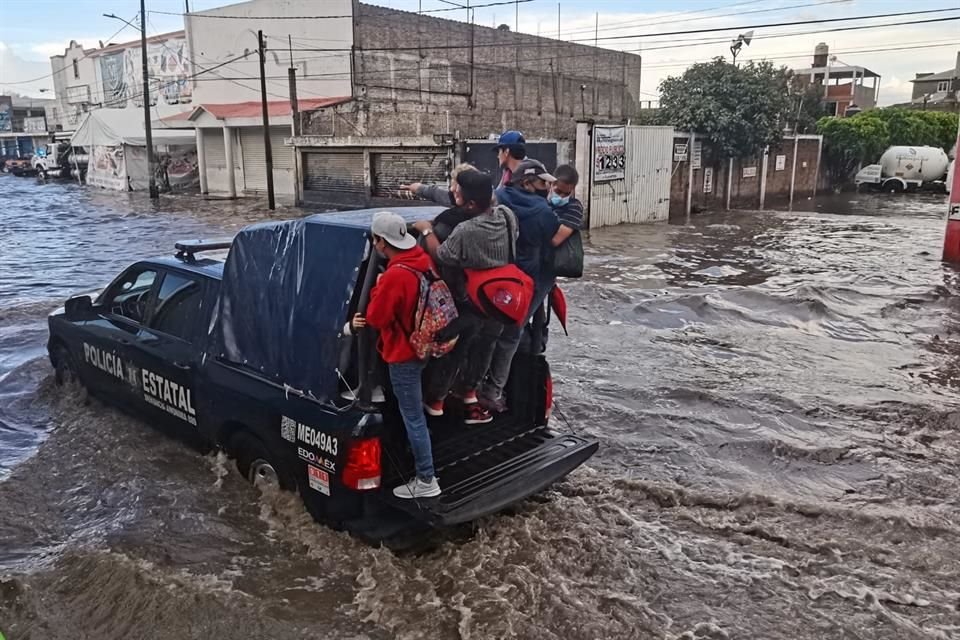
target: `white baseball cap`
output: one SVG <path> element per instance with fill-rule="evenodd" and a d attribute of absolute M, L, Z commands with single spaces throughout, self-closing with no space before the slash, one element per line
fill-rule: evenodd
<path fill-rule="evenodd" d="M 387 211 L 381 211 L 374 214 L 371 231 L 374 235 L 382 238 L 389 244 L 399 250 L 407 250 L 413 248 L 416 244 L 416 239 L 407 230 L 407 223 L 401 216 L 395 213 Z"/>

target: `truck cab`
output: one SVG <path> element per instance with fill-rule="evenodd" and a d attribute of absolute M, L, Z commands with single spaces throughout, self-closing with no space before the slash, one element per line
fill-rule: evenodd
<path fill-rule="evenodd" d="M 441 495 L 435 499 L 399 500 L 391 492 L 415 473 L 403 423 L 385 377 L 385 401 L 374 403 L 372 392 L 380 363 L 373 337 L 366 330 L 353 337 L 342 330 L 347 319 L 364 310 L 373 285 L 385 265 L 371 246 L 369 228 L 373 210 L 313 216 L 290 222 L 267 222 L 243 229 L 231 242 L 179 242 L 176 256 L 148 259 L 131 265 L 97 296 L 76 296 L 49 317 L 49 353 L 59 381 L 77 380 L 92 393 L 197 445 L 222 449 L 235 459 L 238 470 L 249 481 L 299 492 L 313 518 L 372 542 L 401 546 L 430 530 L 467 522 L 496 512 L 544 489 L 582 464 L 599 449 L 596 440 L 554 430 L 549 422 L 553 385 L 545 354 L 544 321 L 529 324 L 526 347 L 517 353 L 507 391 L 509 410 L 487 425 L 465 426 L 455 404 L 444 416 L 428 418 Z M 422 206 L 402 211 L 408 221 L 433 217 L 440 209 Z"/>
<path fill-rule="evenodd" d="M 55 177 L 66 176 L 70 174 L 70 165 L 69 160 L 71 153 L 71 148 L 68 142 L 61 141 L 57 142 L 51 142 L 37 148 L 31 160 L 31 164 L 41 177 Z"/>

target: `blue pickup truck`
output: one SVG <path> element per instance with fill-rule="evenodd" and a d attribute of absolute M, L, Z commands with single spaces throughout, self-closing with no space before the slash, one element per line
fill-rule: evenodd
<path fill-rule="evenodd" d="M 552 382 L 544 352 L 543 328 L 531 325 L 527 348 L 516 356 L 507 390 L 511 408 L 489 425 L 466 427 L 456 409 L 430 421 L 436 469 L 444 492 L 438 499 L 397 500 L 390 491 L 413 476 L 413 464 L 403 425 L 389 388 L 382 399 L 371 396 L 381 364 L 368 331 L 350 337 L 342 332 L 346 319 L 364 310 L 383 260 L 372 248 L 369 227 L 374 211 L 364 210 L 250 225 L 229 242 L 178 242 L 176 255 L 138 261 L 119 275 L 98 296 L 75 296 L 49 317 L 49 354 L 59 383 L 78 382 L 93 394 L 203 447 L 225 449 L 248 480 L 299 492 L 313 518 L 374 543 L 415 539 L 429 530 L 466 522 L 498 511 L 537 492 L 574 470 L 598 450 L 597 441 L 553 430 L 548 424 L 552 398 Z M 434 216 L 438 208 L 420 207 L 402 210 L 408 222 Z"/>

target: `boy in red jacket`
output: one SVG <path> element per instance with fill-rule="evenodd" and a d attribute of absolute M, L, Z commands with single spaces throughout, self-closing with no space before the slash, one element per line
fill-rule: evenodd
<path fill-rule="evenodd" d="M 365 318 L 358 313 L 351 321 L 352 329 L 359 329 L 368 325 L 380 331 L 378 351 L 388 366 L 391 383 L 407 433 L 415 461 L 416 475 L 410 482 L 394 489 L 394 495 L 401 498 L 426 498 L 439 496 L 441 492 L 434 470 L 431 443 L 423 408 L 421 376 L 425 363 L 418 359 L 409 341 L 420 296 L 420 279 L 417 272 L 424 273 L 435 269 L 432 260 L 417 244 L 415 237 L 408 233 L 406 223 L 402 217 L 386 211 L 375 214 L 371 228 L 375 250 L 388 259 L 387 268 L 371 292 Z"/>

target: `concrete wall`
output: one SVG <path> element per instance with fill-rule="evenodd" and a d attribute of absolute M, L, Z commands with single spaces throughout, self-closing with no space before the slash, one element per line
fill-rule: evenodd
<path fill-rule="evenodd" d="M 259 20 L 257 16 L 351 16 L 352 0 L 253 0 L 205 11 L 195 12 L 185 17 L 184 22 L 190 48 L 198 65 L 215 65 L 247 52 L 247 58 L 226 65 L 217 74 L 211 73 L 197 78 L 194 103 L 230 103 L 260 100 L 257 30 L 264 30 L 268 49 L 265 69 L 270 100 L 289 100 L 287 73 L 290 63 L 288 35 L 292 38 L 294 64 L 298 71 L 298 97 L 334 97 L 351 95 L 350 72 L 350 49 L 353 43 L 353 31 L 350 18 Z M 303 49 L 340 49 L 332 52 L 303 51 Z M 238 16 L 242 18 L 219 18 L 210 16 Z M 234 79 L 222 80 L 217 75 Z"/>
<path fill-rule="evenodd" d="M 60 124 L 64 130 L 74 130 L 87 110 L 100 101 L 95 59 L 84 56 L 93 52 L 72 40 L 63 55 L 50 57 L 54 86 L 54 90 L 57 103 L 53 116 L 54 126 Z M 77 60 L 78 77 L 74 75 L 73 60 Z M 82 100 L 81 94 L 87 98 Z"/>
<path fill-rule="evenodd" d="M 313 114 L 305 120 L 304 132 L 319 135 L 342 135 L 391 136 L 445 133 L 459 134 L 459 139 L 483 138 L 506 129 L 521 129 L 529 139 L 574 139 L 577 118 L 618 121 L 634 116 L 639 108 L 640 56 L 489 28 L 355 2 L 356 51 L 353 62 L 356 103 Z"/>
<path fill-rule="evenodd" d="M 87 110 L 102 108 L 118 108 L 141 109 L 143 104 L 142 62 L 140 40 L 94 49 L 85 49 L 73 40 L 63 55 L 50 57 L 57 103 L 53 116 L 54 124 L 60 124 L 64 130 L 73 130 L 78 126 Z M 162 118 L 190 109 L 194 84 L 189 48 L 182 31 L 150 38 L 147 43 L 148 72 L 154 118 Z M 77 60 L 78 78 L 74 71 L 73 60 Z"/>
<path fill-rule="evenodd" d="M 694 212 L 725 209 L 727 200 L 728 176 L 730 172 L 730 159 L 721 156 L 707 140 L 701 140 L 701 168 L 693 170 L 693 187 L 692 208 Z M 760 207 L 761 193 L 761 182 L 763 178 L 763 154 L 753 157 L 735 158 L 732 167 L 732 178 L 730 185 L 730 208 L 756 209 Z M 780 145 L 770 148 L 767 160 L 765 199 L 765 208 L 772 208 L 789 200 L 791 178 L 793 163 L 794 138 L 786 138 Z M 814 192 L 828 188 L 821 171 L 818 185 L 818 160 L 819 141 L 814 137 L 801 137 L 797 147 L 797 167 L 794 186 L 794 200 L 812 196 Z M 689 173 L 688 161 L 674 162 L 671 183 L 670 211 L 671 217 L 685 216 Z M 712 192 L 704 193 L 704 174 L 708 168 L 712 169 Z M 678 135 L 674 140 L 675 144 L 687 144 L 687 137 Z M 777 156 L 783 156 L 783 169 L 777 170 Z"/>

